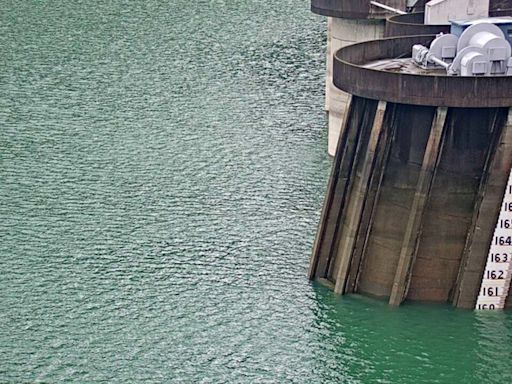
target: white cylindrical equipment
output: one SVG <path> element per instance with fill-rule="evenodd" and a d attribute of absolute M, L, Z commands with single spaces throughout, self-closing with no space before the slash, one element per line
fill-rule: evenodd
<path fill-rule="evenodd" d="M 488 64 L 489 60 L 484 54 L 474 51 L 466 53 L 461 61 L 461 65 L 460 76 L 480 76 L 485 75 L 489 72 Z"/>

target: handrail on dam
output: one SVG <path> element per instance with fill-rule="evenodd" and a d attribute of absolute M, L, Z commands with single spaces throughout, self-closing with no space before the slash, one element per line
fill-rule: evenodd
<path fill-rule="evenodd" d="M 400 15 L 407 14 L 407 12 L 394 8 L 376 1 L 370 1 L 370 4 L 383 9 Z"/>
<path fill-rule="evenodd" d="M 338 18 L 356 19 L 379 18 L 385 18 L 390 12 L 404 12 L 406 8 L 406 0 L 380 0 L 377 2 L 369 0 L 311 0 L 311 8 L 312 12 L 320 15 Z M 372 3 L 379 3 L 377 5 Z"/>

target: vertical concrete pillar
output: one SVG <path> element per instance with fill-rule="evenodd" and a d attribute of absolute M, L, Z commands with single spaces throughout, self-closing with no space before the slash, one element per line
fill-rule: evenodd
<path fill-rule="evenodd" d="M 371 19 L 359 20 L 336 18 L 328 18 L 328 45 L 326 99 L 326 109 L 328 112 L 329 120 L 328 127 L 329 131 L 328 138 L 328 152 L 331 156 L 335 156 L 336 147 L 348 106 L 349 99 L 349 95 L 335 87 L 332 78 L 332 64 L 334 54 L 341 48 L 362 41 L 377 39 L 382 37 L 384 33 L 385 20 L 377 19 Z"/>
<path fill-rule="evenodd" d="M 357 234 L 361 221 L 363 206 L 367 197 L 369 183 L 373 170 L 376 151 L 383 127 L 386 108 L 386 102 L 381 101 L 378 105 L 370 135 L 368 144 L 363 148 L 361 159 L 355 168 L 354 181 L 343 224 L 341 241 L 337 250 L 337 256 L 340 260 L 339 266 L 336 272 L 337 276 L 336 278 L 335 293 L 340 294 L 344 292 Z"/>
<path fill-rule="evenodd" d="M 321 216 L 315 240 L 310 264 L 309 275 L 309 279 L 319 279 L 328 278 L 328 273 L 332 247 L 334 242 L 336 228 L 345 198 L 346 186 L 348 179 L 346 172 L 348 158 L 347 151 L 353 149 L 348 147 L 350 143 L 354 141 L 359 125 L 358 119 L 360 118 L 364 104 L 360 103 L 357 97 L 350 104 L 346 123 L 346 127 L 338 145 L 338 149 L 332 166 Z"/>
<path fill-rule="evenodd" d="M 380 170 L 384 174 L 379 184 L 378 197 L 375 201 L 367 236 L 364 245 L 364 251 L 356 280 L 355 291 L 381 297 L 390 297 L 403 243 L 405 233 L 413 204 L 427 145 L 432 129 L 432 124 L 435 114 L 435 108 L 431 107 L 400 105 L 396 105 L 393 120 L 393 135 L 388 155 Z"/>
<path fill-rule="evenodd" d="M 396 129 L 395 119 L 397 107 L 396 104 L 387 103 L 386 108 L 382 131 L 377 145 L 372 174 L 369 181 L 368 191 L 362 208 L 362 212 L 358 231 L 353 250 L 351 263 L 346 280 L 344 293 L 352 293 L 357 291 L 357 285 L 362 263 L 363 263 L 373 222 L 374 221 L 386 167 Z"/>
<path fill-rule="evenodd" d="M 508 180 L 509 173 L 512 165 L 512 109 L 509 109 L 504 123 L 504 111 L 499 109 L 494 127 L 493 138 L 490 147 L 488 157 L 480 184 L 471 227 L 467 238 L 460 269 L 452 299 L 453 305 L 459 308 L 471 309 L 475 307 L 487 258 Z"/>
<path fill-rule="evenodd" d="M 447 108 L 441 107 L 437 110 L 430 135 L 425 152 L 422 166 L 416 188 L 414 199 L 411 208 L 403 240 L 398 263 L 392 288 L 389 303 L 395 306 L 400 305 L 404 299 L 414 259 L 424 212 L 432 182 L 437 162 L 441 151 L 443 132 L 445 125 L 447 113 Z"/>
<path fill-rule="evenodd" d="M 335 282 L 340 260 L 337 252 L 343 232 L 344 218 L 346 214 L 350 192 L 353 188 L 356 174 L 355 170 L 359 165 L 359 160 L 366 152 L 369 139 L 373 124 L 377 106 L 377 102 L 372 100 L 353 97 L 350 105 L 345 128 L 339 142 L 334 161 L 318 230 L 313 249 L 309 274 L 310 279 L 325 279 Z"/>

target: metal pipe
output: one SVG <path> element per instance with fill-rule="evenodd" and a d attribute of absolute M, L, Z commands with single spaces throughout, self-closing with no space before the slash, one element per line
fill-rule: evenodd
<path fill-rule="evenodd" d="M 429 57 L 428 55 L 428 60 L 429 60 L 447 69 L 449 68 L 450 64 L 449 64 L 438 58 L 436 56 L 430 55 Z"/>
<path fill-rule="evenodd" d="M 380 7 L 380 8 L 402 15 L 407 13 L 405 12 L 400 10 L 375 1 L 370 1 L 370 4 L 375 5 L 373 6 Z"/>

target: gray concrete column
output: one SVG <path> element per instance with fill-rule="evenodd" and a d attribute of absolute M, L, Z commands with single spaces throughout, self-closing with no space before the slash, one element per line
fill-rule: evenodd
<path fill-rule="evenodd" d="M 370 179 L 372 175 L 377 147 L 381 134 L 384 123 L 384 118 L 386 110 L 386 102 L 380 101 L 378 105 L 370 135 L 368 144 L 362 150 L 361 161 L 356 165 L 353 178 L 354 180 L 342 228 L 342 237 L 337 252 L 337 256 L 340 260 L 336 278 L 335 293 L 340 294 L 344 293 L 345 288 L 357 235 L 361 222 L 363 206 L 366 200 Z"/>
<path fill-rule="evenodd" d="M 494 139 L 490 147 L 488 159 L 480 185 L 472 223 L 466 242 L 464 253 L 452 300 L 454 306 L 467 309 L 473 309 L 476 303 L 489 251 L 493 237 L 508 179 L 512 163 L 512 109 L 509 109 L 505 123 L 498 114 L 494 129 Z"/>
<path fill-rule="evenodd" d="M 401 250 L 389 302 L 392 305 L 397 306 L 401 304 L 405 296 L 408 282 L 410 278 L 411 270 L 417 248 L 418 239 L 420 235 L 420 227 L 422 222 L 423 216 L 439 155 L 442 145 L 443 130 L 445 126 L 447 110 L 444 106 L 437 109 L 437 110 L 430 135 L 425 152 L 421 171 L 419 177 L 413 202 L 411 208 L 407 225 L 405 232 Z"/>
<path fill-rule="evenodd" d="M 396 125 L 394 122 L 396 114 L 396 104 L 391 104 L 387 103 L 386 108 L 381 135 L 375 149 L 376 153 L 374 157 L 373 171 L 368 183 L 368 189 L 362 209 L 361 216 L 352 254 L 351 262 L 345 284 L 344 293 L 353 293 L 357 291 L 358 281 L 366 252 L 371 231 L 376 212 L 386 167 L 395 133 Z"/>
<path fill-rule="evenodd" d="M 331 156 L 335 156 L 336 147 L 348 106 L 349 95 L 334 86 L 332 78 L 332 67 L 333 55 L 341 48 L 362 41 L 377 39 L 383 37 L 385 22 L 380 19 L 372 19 L 358 20 L 335 18 L 328 18 L 328 44 L 327 61 L 326 110 L 328 111 L 329 119 L 328 152 Z"/>
<path fill-rule="evenodd" d="M 311 259 L 309 275 L 310 279 L 327 279 L 334 283 L 338 269 L 339 259 L 337 251 L 343 231 L 343 223 L 350 191 L 354 182 L 356 168 L 358 164 L 358 159 L 366 153 L 371 130 L 373 125 L 377 102 L 372 100 L 354 97 L 351 101 L 345 128 L 339 142 L 330 177 L 326 195 Z"/>

